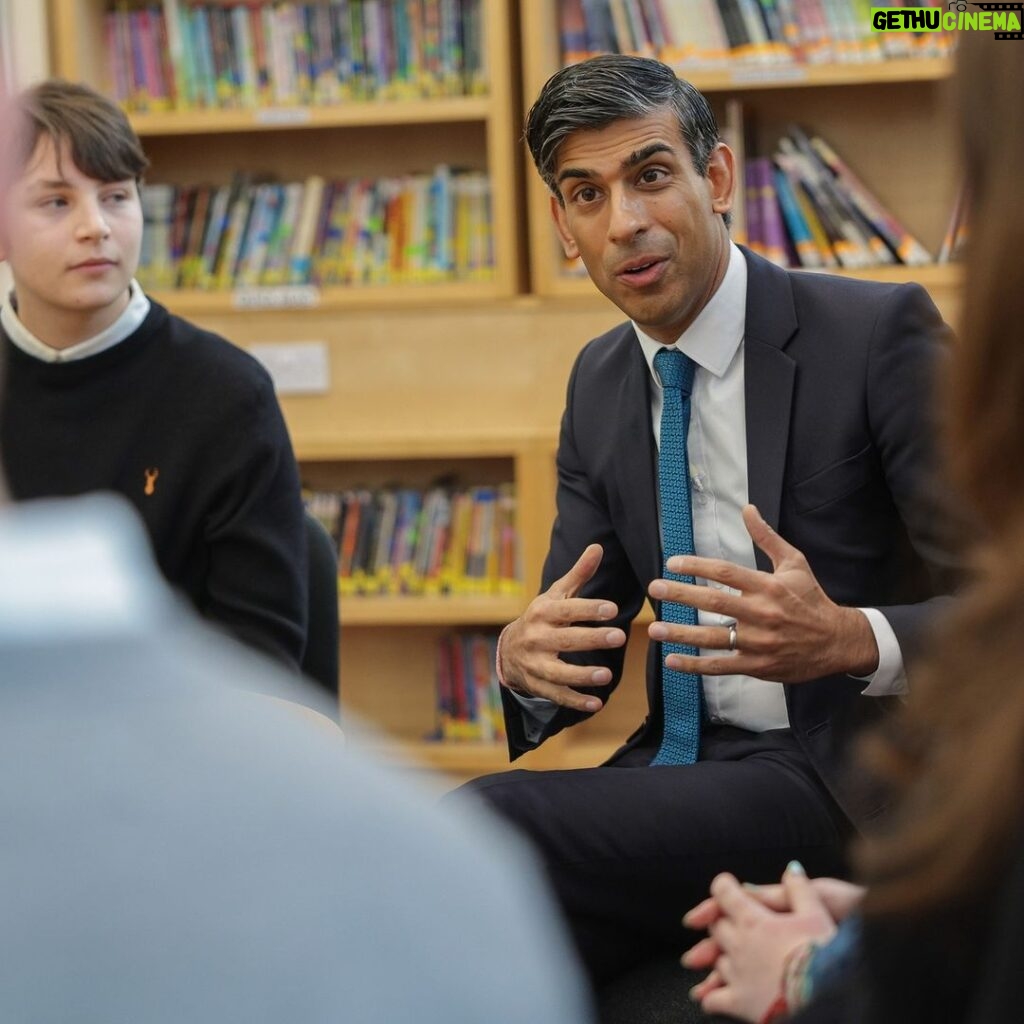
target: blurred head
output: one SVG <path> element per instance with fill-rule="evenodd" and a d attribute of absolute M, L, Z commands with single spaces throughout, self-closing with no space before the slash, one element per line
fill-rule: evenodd
<path fill-rule="evenodd" d="M 0 257 L 9 260 L 20 319 L 31 332 L 52 347 L 65 348 L 101 331 L 115 321 L 128 303 L 128 286 L 139 262 L 143 219 L 137 184 L 148 163 L 122 110 L 88 87 L 53 80 L 34 87 L 17 96 L 11 108 L 9 131 L 12 143 L 2 189 L 3 225 L 0 229 Z"/>
<path fill-rule="evenodd" d="M 725 217 L 732 203 L 735 170 L 732 152 L 719 141 L 716 125 L 704 98 L 659 61 L 614 55 L 598 57 L 564 69 L 548 81 L 528 117 L 526 136 L 538 169 L 552 190 L 551 211 L 567 257 L 581 258 L 597 288 L 656 340 L 670 345 L 690 325 L 718 287 L 729 261 L 729 242 Z"/>
<path fill-rule="evenodd" d="M 898 787 L 900 812 L 891 831 L 862 847 L 861 865 L 872 890 L 867 907 L 877 913 L 940 912 L 974 899 L 981 888 L 994 882 L 1022 821 L 1018 791 L 1024 780 L 1024 349 L 1019 332 L 1024 321 L 1024 276 L 1018 256 L 1024 237 L 1024 214 L 1020 202 L 1019 168 L 1024 165 L 1024 124 L 1020 119 L 1021 44 L 993 39 L 989 33 L 963 32 L 959 44 L 955 94 L 964 168 L 970 194 L 970 227 L 962 335 L 956 343 L 941 401 L 949 413 L 946 461 L 963 500 L 973 506 L 977 525 L 973 539 L 980 579 L 933 638 L 933 655 L 914 680 L 910 715 L 889 734 L 869 746 L 875 762 Z"/>

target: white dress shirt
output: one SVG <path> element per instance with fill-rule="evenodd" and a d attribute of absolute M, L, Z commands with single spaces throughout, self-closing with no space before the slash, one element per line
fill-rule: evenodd
<path fill-rule="evenodd" d="M 98 334 L 66 349 L 56 349 L 41 341 L 26 328 L 17 315 L 14 294 L 9 293 L 0 307 L 0 324 L 14 345 L 27 354 L 44 362 L 57 363 L 78 360 L 90 357 L 115 346 L 135 332 L 145 319 L 150 309 L 150 303 L 138 283 L 133 279 L 130 284 L 130 299 L 128 305 L 115 322 Z"/>
<path fill-rule="evenodd" d="M 741 511 L 748 498 L 743 352 L 747 282 L 747 263 L 738 248 L 730 243 L 730 259 L 723 281 L 696 319 L 671 348 L 681 350 L 696 363 L 691 399 L 691 415 L 687 437 L 695 552 L 701 556 L 722 559 L 755 570 L 754 546 L 742 520 Z M 742 675 L 703 676 L 705 704 L 709 720 L 757 732 L 790 726 L 783 685 Z M 861 609 L 870 623 L 879 650 L 879 664 L 863 693 L 869 696 L 904 694 L 907 688 L 901 649 L 891 625 L 877 609 Z M 633 324 L 652 377 L 651 414 L 655 441 L 659 446 L 663 392 L 652 362 L 661 345 Z M 535 721 L 528 722 L 527 737 L 534 740 L 558 708 L 550 701 L 515 694 Z M 726 617 L 699 609 L 698 624 L 717 626 L 733 622 Z M 696 579 L 697 583 L 721 588 L 722 584 Z M 700 655 L 719 653 L 701 648 Z"/>

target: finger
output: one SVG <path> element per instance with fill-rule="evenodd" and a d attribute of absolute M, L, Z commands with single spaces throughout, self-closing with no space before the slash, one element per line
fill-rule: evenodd
<path fill-rule="evenodd" d="M 766 912 L 762 906 L 748 894 L 746 890 L 732 874 L 722 873 L 715 877 L 711 884 L 711 893 L 718 902 L 722 915 L 727 918 L 736 919 L 743 917 L 748 917 L 752 914 L 762 914 Z"/>
<path fill-rule="evenodd" d="M 562 577 L 553 583 L 548 590 L 548 595 L 554 598 L 575 597 L 584 584 L 592 578 L 600 565 L 603 555 L 603 548 L 598 544 L 591 544 L 583 552 L 573 567 Z"/>
<path fill-rule="evenodd" d="M 612 674 L 608 666 L 594 665 L 581 665 L 571 664 L 551 655 L 535 666 L 527 665 L 527 675 L 531 681 L 539 685 L 552 685 L 557 688 L 603 686 L 611 682 Z"/>
<path fill-rule="evenodd" d="M 714 898 L 709 897 L 689 910 L 683 917 L 682 922 L 686 927 L 695 930 L 704 930 L 721 915 L 717 902 Z"/>
<path fill-rule="evenodd" d="M 822 899 L 825 906 L 833 920 L 840 921 L 844 919 L 861 904 L 866 893 L 863 887 L 835 878 L 820 877 L 812 880 L 812 884 L 815 890 Z"/>
<path fill-rule="evenodd" d="M 619 613 L 616 605 L 609 601 L 598 599 L 570 598 L 552 598 L 547 594 L 542 599 L 537 599 L 530 609 L 530 616 L 533 620 L 559 626 L 566 626 L 581 622 L 598 622 L 612 619 Z"/>
<path fill-rule="evenodd" d="M 782 884 L 793 912 L 797 914 L 812 914 L 819 913 L 825 909 L 822 899 L 816 892 L 802 865 L 799 861 L 793 860 L 787 866 L 782 879 Z"/>
<path fill-rule="evenodd" d="M 724 980 L 721 975 L 717 970 L 712 970 L 707 977 L 692 987 L 689 994 L 691 999 L 698 1002 L 704 999 L 709 994 L 716 989 L 721 988 L 724 984 Z"/>
<path fill-rule="evenodd" d="M 713 988 L 701 1000 L 701 1006 L 704 1013 L 709 1015 L 720 1014 L 727 1017 L 735 1017 L 737 1008 L 736 994 L 724 979 L 721 984 Z M 723 973 L 720 969 L 719 973 L 724 977 Z"/>
<path fill-rule="evenodd" d="M 701 940 L 683 954 L 680 960 L 683 966 L 692 970 L 702 970 L 710 968 L 714 965 L 721 953 L 721 947 L 715 939 L 708 937 Z"/>
<path fill-rule="evenodd" d="M 553 630 L 551 643 L 554 650 L 561 652 L 598 650 L 623 646 L 627 639 L 625 632 L 620 628 L 594 627 L 564 627 Z"/>
<path fill-rule="evenodd" d="M 689 655 L 671 652 L 664 660 L 666 666 L 678 672 L 709 676 L 730 675 L 747 675 L 765 680 L 767 663 L 763 658 L 734 652 L 721 655 Z"/>
<path fill-rule="evenodd" d="M 666 567 L 669 572 L 682 576 L 691 576 L 697 579 L 714 581 L 738 591 L 756 590 L 768 574 L 721 559 L 706 558 L 694 555 L 677 555 L 668 559 Z"/>
<path fill-rule="evenodd" d="M 566 685 L 543 680 L 531 679 L 530 684 L 529 696 L 542 697 L 563 707 L 590 713 L 598 711 L 604 706 L 602 700 L 590 694 L 581 693 Z M 584 685 L 596 685 L 591 682 Z"/>
<path fill-rule="evenodd" d="M 768 885 L 754 885 L 744 882 L 744 888 L 750 896 L 767 909 L 776 912 L 785 912 L 791 910 L 785 888 L 779 883 Z"/>
<path fill-rule="evenodd" d="M 746 606 L 743 596 L 712 587 L 662 579 L 652 581 L 647 590 L 651 597 L 659 601 L 686 605 L 708 612 L 715 612 L 740 621 L 748 617 L 743 613 Z"/>
<path fill-rule="evenodd" d="M 749 504 L 742 509 L 742 516 L 747 530 L 754 544 L 768 556 L 773 566 L 777 570 L 785 564 L 797 560 L 803 560 L 803 554 L 777 534 L 762 517 L 756 506 Z"/>
<path fill-rule="evenodd" d="M 712 626 L 697 626 L 674 624 L 661 621 L 656 621 L 647 628 L 650 639 L 660 642 L 668 642 L 699 649 L 729 651 L 730 626 L 726 625 Z"/>

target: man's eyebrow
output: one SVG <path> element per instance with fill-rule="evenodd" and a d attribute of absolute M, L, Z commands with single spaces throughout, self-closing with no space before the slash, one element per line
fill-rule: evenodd
<path fill-rule="evenodd" d="M 625 169 L 634 167 L 643 162 L 652 156 L 659 153 L 674 153 L 673 147 L 663 142 L 656 142 L 642 148 L 632 153 L 623 161 L 622 166 Z"/>
<path fill-rule="evenodd" d="M 666 143 L 656 141 L 630 154 L 622 163 L 622 169 L 629 169 L 637 166 L 658 153 L 674 153 L 673 147 Z M 570 178 L 585 179 L 593 176 L 593 172 L 583 168 L 574 168 L 570 167 L 562 170 L 556 180 L 556 184 L 560 184 L 565 180 Z"/>

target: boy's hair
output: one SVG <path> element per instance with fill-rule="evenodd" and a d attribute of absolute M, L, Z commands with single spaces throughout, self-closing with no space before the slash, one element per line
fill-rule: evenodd
<path fill-rule="evenodd" d="M 125 113 L 113 102 L 86 85 L 52 79 L 25 90 L 15 98 L 9 128 L 13 135 L 12 164 L 7 170 L 14 175 L 22 173 L 32 156 L 41 137 L 49 136 L 57 147 L 58 167 L 62 145 L 66 142 L 71 159 L 79 171 L 98 181 L 111 182 L 133 179 L 139 182 L 149 163 Z"/>

